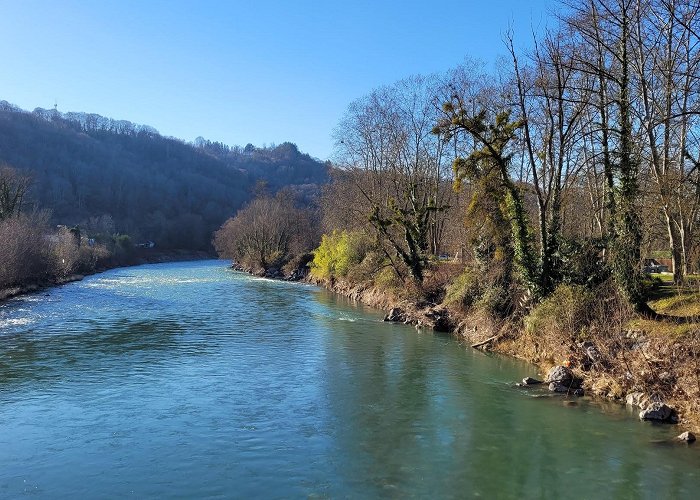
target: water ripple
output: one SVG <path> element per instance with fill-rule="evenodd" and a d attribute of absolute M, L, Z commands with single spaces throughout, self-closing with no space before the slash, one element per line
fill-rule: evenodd
<path fill-rule="evenodd" d="M 645 443 L 672 438 L 674 430 L 642 425 L 621 406 L 603 407 L 584 398 L 576 407 L 564 406 L 561 397 L 533 398 L 534 393 L 512 387 L 513 381 L 534 373 L 532 367 L 516 361 L 480 355 L 447 338 L 417 333 L 413 328 L 384 324 L 378 312 L 355 306 L 313 287 L 255 278 L 229 270 L 224 263 L 215 261 L 155 265 L 115 270 L 39 294 L 12 300 L 0 306 L 0 497 L 137 497 L 463 497 L 466 493 L 497 498 L 599 496 L 598 485 L 607 484 L 632 495 L 688 497 L 700 486 L 698 453 L 692 448 L 651 447 Z"/>

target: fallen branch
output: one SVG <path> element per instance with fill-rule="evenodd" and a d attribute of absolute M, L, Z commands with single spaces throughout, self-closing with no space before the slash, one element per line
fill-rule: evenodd
<path fill-rule="evenodd" d="M 471 345 L 472 348 L 478 348 L 494 340 L 501 335 L 499 333 L 485 340 Z"/>

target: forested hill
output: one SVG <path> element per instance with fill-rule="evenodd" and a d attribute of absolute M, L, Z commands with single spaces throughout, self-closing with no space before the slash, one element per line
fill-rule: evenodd
<path fill-rule="evenodd" d="M 43 209 L 50 209 L 55 224 L 78 225 L 94 232 L 128 233 L 135 241 L 153 240 L 162 248 L 208 249 L 213 231 L 250 199 L 261 180 L 272 192 L 285 187 L 307 194 L 318 184 L 326 181 L 328 165 L 299 152 L 295 145 L 287 143 L 271 148 L 233 147 L 198 139 L 194 145 L 161 136 L 154 128 L 86 113 L 60 113 L 54 110 L 25 111 L 0 100 L 0 161 L 30 176 L 32 180 L 31 201 Z"/>

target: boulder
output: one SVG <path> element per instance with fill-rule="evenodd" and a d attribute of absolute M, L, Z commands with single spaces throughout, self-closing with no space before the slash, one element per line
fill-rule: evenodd
<path fill-rule="evenodd" d="M 563 384 L 559 382 L 551 382 L 548 387 L 549 390 L 553 392 L 562 393 L 568 393 L 569 391 L 569 386 Z"/>
<path fill-rule="evenodd" d="M 549 390 L 553 392 L 560 393 L 570 394 L 576 396 L 584 396 L 584 391 L 581 387 L 570 385 L 563 384 L 559 382 L 551 382 L 548 387 Z"/>
<path fill-rule="evenodd" d="M 535 379 L 531 377 L 525 377 L 522 381 L 522 385 L 524 386 L 531 385 L 535 385 L 542 384 L 542 381 Z"/>
<path fill-rule="evenodd" d="M 450 320 L 448 311 L 444 309 L 440 308 L 429 308 L 424 314 L 425 317 L 429 319 L 432 324 L 432 330 L 440 332 L 450 332 L 452 329 L 451 321 Z"/>
<path fill-rule="evenodd" d="M 683 442 L 690 443 L 691 443 L 697 440 L 694 434 L 688 431 L 686 431 L 679 435 L 676 439 Z"/>
<path fill-rule="evenodd" d="M 573 379 L 573 374 L 570 369 L 564 366 L 554 366 L 548 373 L 544 381 L 548 383 L 558 382 L 564 385 L 570 385 Z"/>
<path fill-rule="evenodd" d="M 647 408 L 651 403 L 662 403 L 661 398 L 658 394 L 652 394 L 648 396 L 641 392 L 632 392 L 627 395 L 625 401 L 627 405 L 636 406 L 643 410 Z"/>
<path fill-rule="evenodd" d="M 401 308 L 396 307 L 391 309 L 387 315 L 385 316 L 384 321 L 391 322 L 403 322 L 406 320 L 406 316 L 404 312 Z"/>
<path fill-rule="evenodd" d="M 674 409 L 664 403 L 658 402 L 651 402 L 646 408 L 639 413 L 639 418 L 642 420 L 649 420 L 672 423 L 677 423 L 677 415 Z"/>

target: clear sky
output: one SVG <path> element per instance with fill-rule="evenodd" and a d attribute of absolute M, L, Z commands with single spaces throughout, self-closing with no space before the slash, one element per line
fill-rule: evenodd
<path fill-rule="evenodd" d="M 301 150 L 323 160 L 332 153 L 331 133 L 350 102 L 373 89 L 413 74 L 443 71 L 458 65 L 467 55 L 491 64 L 505 51 L 501 36 L 511 23 L 517 39 L 526 45 L 532 31 L 551 23 L 552 0 L 406 0 L 402 1 L 326 0 L 167 1 L 139 0 L 0 0 L 0 98 L 26 109 L 58 107 L 59 111 L 84 111 L 153 126 L 163 134 L 190 141 L 199 136 L 233 145 L 295 142 Z"/>

